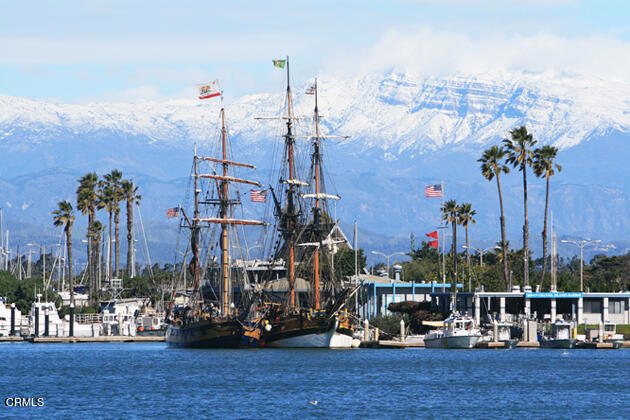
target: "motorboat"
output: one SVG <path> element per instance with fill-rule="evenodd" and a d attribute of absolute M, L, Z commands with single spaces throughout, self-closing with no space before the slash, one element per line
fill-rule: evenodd
<path fill-rule="evenodd" d="M 551 337 L 543 337 L 540 342 L 541 347 L 552 348 L 570 349 L 575 348 L 578 341 L 577 338 L 573 338 L 572 329 L 572 323 L 559 319 L 551 324 L 552 332 Z"/>
<path fill-rule="evenodd" d="M 475 327 L 473 318 L 465 314 L 453 313 L 450 317 L 445 320 L 442 330 L 433 330 L 426 334 L 424 338 L 424 344 L 426 348 L 468 349 L 475 348 L 481 337 L 481 331 Z"/>

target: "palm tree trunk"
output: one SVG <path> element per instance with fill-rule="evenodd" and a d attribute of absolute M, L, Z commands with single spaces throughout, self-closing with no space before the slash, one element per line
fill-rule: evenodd
<path fill-rule="evenodd" d="M 133 242 L 133 238 L 132 234 L 133 230 L 133 201 L 132 197 L 128 197 L 127 202 L 127 239 L 128 243 L 127 256 L 127 275 L 131 276 L 133 271 L 132 266 L 133 262 L 132 260 Z"/>
<path fill-rule="evenodd" d="M 526 166 L 524 162 L 522 165 L 523 176 L 524 196 L 524 217 L 523 234 L 524 274 L 524 285 L 525 287 L 529 285 L 529 273 L 528 262 L 529 258 L 528 241 L 529 235 L 528 222 L 527 199 L 527 187 L 526 170 Z"/>
<path fill-rule="evenodd" d="M 116 210 L 114 215 L 115 233 L 115 239 L 114 243 L 115 251 L 115 274 L 116 278 L 119 278 L 119 260 L 120 254 L 119 241 L 120 243 L 119 236 L 119 226 L 120 210 Z"/>
<path fill-rule="evenodd" d="M 70 285 L 70 301 L 74 306 L 74 294 L 73 265 L 72 242 L 72 235 L 71 230 L 72 224 L 67 224 L 66 227 L 67 251 L 68 257 L 68 269 Z"/>
<path fill-rule="evenodd" d="M 453 262 L 453 269 L 454 285 L 452 286 L 452 290 L 456 290 L 458 278 L 457 269 L 457 252 L 456 254 L 457 246 L 457 230 L 456 225 L 457 227 L 456 219 L 452 222 L 453 238 L 452 248 Z"/>
<path fill-rule="evenodd" d="M 542 275 L 540 281 L 540 288 L 542 289 L 544 278 L 546 273 L 547 259 L 547 248 L 548 244 L 547 231 L 547 222 L 548 210 L 549 194 L 550 178 L 547 173 L 546 180 L 546 195 L 544 215 L 544 225 L 542 233 L 543 245 Z"/>
<path fill-rule="evenodd" d="M 97 262 L 96 269 L 98 276 L 97 278 L 100 277 L 100 271 L 98 262 L 99 262 L 101 258 L 101 254 L 100 250 L 101 246 L 101 233 L 100 231 L 96 233 L 98 234 L 94 240 L 95 251 L 94 252 L 94 260 Z"/>
<path fill-rule="evenodd" d="M 466 241 L 466 253 L 467 267 L 469 286 L 469 292 L 471 292 L 471 279 L 470 281 L 471 275 L 471 263 L 470 259 L 469 242 L 469 228 L 468 224 L 465 225 L 466 235 L 465 239 Z"/>
<path fill-rule="evenodd" d="M 107 260 L 108 268 L 108 282 L 112 277 L 112 253 L 112 223 L 113 213 L 111 210 L 109 213 L 108 240 L 108 262 Z"/>
<path fill-rule="evenodd" d="M 497 181 L 497 185 L 500 205 L 500 216 L 501 234 L 501 238 L 503 261 L 503 269 L 504 279 L 506 287 L 506 291 L 509 291 L 510 280 L 507 250 L 506 232 L 505 223 L 504 210 L 502 198 L 502 192 L 501 192 L 499 175 L 497 172 L 495 175 Z"/>

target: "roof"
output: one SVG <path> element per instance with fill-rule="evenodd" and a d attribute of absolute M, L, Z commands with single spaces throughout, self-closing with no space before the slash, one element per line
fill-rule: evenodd
<path fill-rule="evenodd" d="M 289 280 L 285 277 L 279 279 L 266 282 L 263 286 L 264 290 L 268 292 L 288 292 L 289 288 L 288 281 Z M 295 292 L 306 292 L 310 291 L 311 287 L 309 282 L 302 278 L 296 278 L 295 285 Z"/>

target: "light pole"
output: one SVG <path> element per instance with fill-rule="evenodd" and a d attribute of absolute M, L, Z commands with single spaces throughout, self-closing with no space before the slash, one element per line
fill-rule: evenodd
<path fill-rule="evenodd" d="M 480 257 L 480 266 L 483 267 L 483 254 L 488 251 L 494 249 L 500 249 L 500 247 L 496 246 L 486 248 L 482 249 L 478 249 L 472 246 L 468 247 L 465 245 L 461 246 L 465 249 L 467 249 L 467 248 L 475 251 L 479 253 Z"/>
<path fill-rule="evenodd" d="M 380 255 L 386 258 L 387 262 L 387 277 L 389 280 L 390 276 L 389 272 L 390 264 L 389 262 L 391 257 L 395 255 L 407 255 L 406 253 L 402 252 L 397 252 L 388 255 L 378 251 L 371 251 L 371 253 L 376 255 Z"/>
<path fill-rule="evenodd" d="M 561 240 L 562 243 L 569 243 L 578 246 L 580 249 L 580 291 L 583 292 L 583 248 L 586 246 L 601 242 L 601 240 L 583 240 L 579 241 L 567 240 Z"/>
<path fill-rule="evenodd" d="M 244 249 L 246 250 L 245 256 L 248 261 L 250 259 L 249 255 L 249 251 L 256 248 L 262 248 L 262 244 L 258 244 L 251 247 L 248 247 L 236 246 L 236 248 L 240 249 L 242 253 L 243 248 Z"/>

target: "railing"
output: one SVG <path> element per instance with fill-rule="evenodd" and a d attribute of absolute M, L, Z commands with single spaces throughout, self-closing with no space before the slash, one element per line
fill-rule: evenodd
<path fill-rule="evenodd" d="M 88 324 L 101 323 L 102 321 L 102 315 L 100 314 L 75 314 L 75 322 L 84 324 Z"/>

